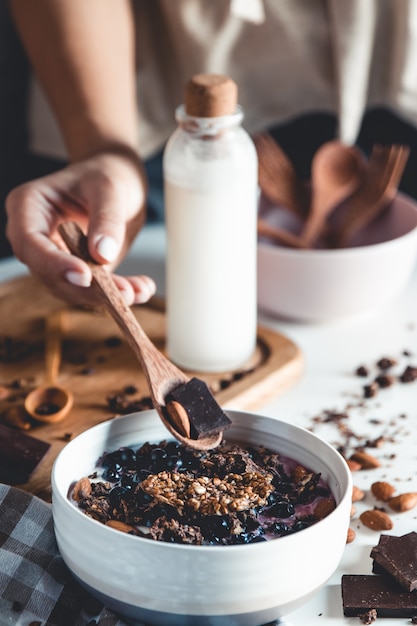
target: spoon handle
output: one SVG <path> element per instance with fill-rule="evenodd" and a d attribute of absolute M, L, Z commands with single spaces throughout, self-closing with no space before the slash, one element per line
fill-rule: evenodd
<path fill-rule="evenodd" d="M 45 329 L 46 338 L 45 343 L 45 367 L 46 385 L 54 386 L 57 378 L 61 361 L 61 346 L 62 324 L 62 311 L 57 311 L 47 317 L 45 321 L 46 328 Z"/>
<path fill-rule="evenodd" d="M 111 275 L 100 265 L 93 260 L 88 252 L 87 239 L 78 226 L 74 223 L 62 223 L 59 227 L 60 233 L 71 252 L 89 264 L 93 277 L 92 286 L 98 294 L 104 306 L 119 326 L 141 364 L 145 374 L 154 403 L 164 406 L 167 393 L 172 389 L 183 383 L 188 382 L 189 378 L 166 358 L 162 354 L 154 345 L 143 330 L 129 306 L 125 302 L 113 281 Z"/>

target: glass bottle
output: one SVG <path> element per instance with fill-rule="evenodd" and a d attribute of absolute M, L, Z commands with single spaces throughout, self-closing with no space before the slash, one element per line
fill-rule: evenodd
<path fill-rule="evenodd" d="M 169 357 L 181 367 L 194 371 L 207 372 L 222 372 L 242 367 L 252 355 L 256 344 L 257 313 L 256 272 L 257 238 L 257 193 L 258 169 L 256 149 L 248 133 L 242 128 L 243 112 L 237 103 L 237 84 L 225 75 L 200 74 L 191 78 L 186 85 L 184 103 L 175 110 L 178 127 L 168 141 L 163 158 L 165 213 L 167 233 L 166 289 L 167 307 L 167 349 Z"/>

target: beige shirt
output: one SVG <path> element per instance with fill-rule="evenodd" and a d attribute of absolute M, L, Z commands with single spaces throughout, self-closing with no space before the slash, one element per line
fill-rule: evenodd
<path fill-rule="evenodd" d="M 249 132 L 255 132 L 311 111 L 334 112 L 338 117 L 340 139 L 352 144 L 357 136 L 364 111 L 371 106 L 387 106 L 417 126 L 417 0 L 239 0 L 134 0 L 137 32 L 137 97 L 140 122 L 138 147 L 144 158 L 159 151 L 176 126 L 174 112 L 181 102 L 185 82 L 194 73 L 206 71 L 227 74 L 237 82 L 239 89 L 239 101 L 245 112 L 244 125 Z M 34 85 L 32 93 L 31 122 L 31 147 L 40 154 L 65 158 L 66 152 L 60 134 L 38 85 Z M 242 8 L 248 14 L 250 5 L 254 9 L 253 16 L 242 14 Z"/>

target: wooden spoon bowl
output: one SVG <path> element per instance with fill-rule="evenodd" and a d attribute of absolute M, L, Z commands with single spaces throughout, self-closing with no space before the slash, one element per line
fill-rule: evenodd
<path fill-rule="evenodd" d="M 314 156 L 312 164 L 312 201 L 307 219 L 300 237 L 305 246 L 311 247 L 324 231 L 327 219 L 330 214 L 342 200 L 353 194 L 360 184 L 365 165 L 364 159 L 359 149 L 354 146 L 348 146 L 336 140 L 327 142 L 319 148 Z"/>

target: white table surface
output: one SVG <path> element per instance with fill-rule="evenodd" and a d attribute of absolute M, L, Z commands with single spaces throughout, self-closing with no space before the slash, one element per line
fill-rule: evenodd
<path fill-rule="evenodd" d="M 355 318 L 319 324 L 294 323 L 273 318 L 260 313 L 259 322 L 285 334 L 301 348 L 305 358 L 305 371 L 300 380 L 289 390 L 267 403 L 259 412 L 314 430 L 334 445 L 345 443 L 334 425 L 314 425 L 313 418 L 328 410 L 343 411 L 349 405 L 357 405 L 349 410 L 347 423 L 353 432 L 363 437 L 358 443 L 383 435 L 387 439 L 382 447 L 369 451 L 380 460 L 381 466 L 376 469 L 354 473 L 354 484 L 365 491 L 365 499 L 356 505 L 357 512 L 350 525 L 357 533 L 354 542 L 346 546 L 340 566 L 323 589 L 301 608 L 287 617 L 287 626 L 330 626 L 359 624 L 358 618 L 343 618 L 340 585 L 342 574 L 371 574 L 372 561 L 369 556 L 371 548 L 378 543 L 379 533 L 367 529 L 358 521 L 358 515 L 365 509 L 381 505 L 370 495 L 370 484 L 377 480 L 385 480 L 394 484 L 398 493 L 417 491 L 417 381 L 409 384 L 397 383 L 362 403 L 364 380 L 354 374 L 358 365 L 366 365 L 376 374 L 375 364 L 382 357 L 389 356 L 399 360 L 392 373 L 401 374 L 407 364 L 417 366 L 417 267 L 411 282 L 402 296 L 379 312 Z M 162 226 L 147 226 L 138 237 L 128 257 L 120 268 L 121 273 L 148 273 L 156 280 L 159 294 L 164 294 L 164 264 L 165 234 Z M 417 508 L 408 512 L 391 515 L 394 525 L 391 534 L 401 535 L 417 528 Z M 26 268 L 14 259 L 0 261 L 0 282 L 26 273 Z M 408 618 L 386 619 L 382 620 L 384 626 L 397 626 L 411 623 Z M 300 561 L 300 577 L 302 577 L 302 555 L 295 555 Z M 326 558 L 326 546 L 323 544 L 323 558 Z M 405 349 L 412 356 L 404 356 Z"/>

